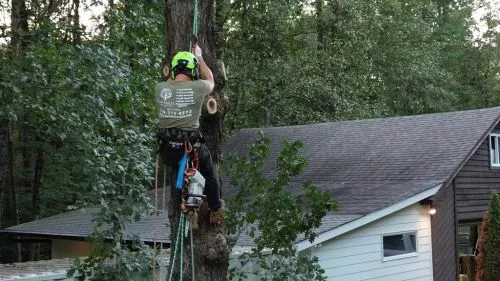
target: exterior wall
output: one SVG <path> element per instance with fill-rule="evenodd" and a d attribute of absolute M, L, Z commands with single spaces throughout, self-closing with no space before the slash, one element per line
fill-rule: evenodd
<path fill-rule="evenodd" d="M 457 280 L 458 274 L 456 242 L 457 229 L 456 228 L 455 203 L 453 185 L 442 187 L 443 193 L 432 203 L 436 209 L 436 214 L 431 217 L 432 241 L 433 253 L 433 270 L 434 280 L 439 281 L 448 281 Z"/>
<path fill-rule="evenodd" d="M 311 250 L 311 255 L 319 258 L 320 265 L 325 270 L 329 280 L 347 280 L 351 281 L 362 280 L 416 280 L 427 281 L 432 280 L 431 233 L 430 216 L 428 212 L 428 208 L 417 203 L 395 213 L 319 245 Z M 383 261 L 383 251 L 382 238 L 384 234 L 398 233 L 417 230 L 417 255 L 409 257 L 387 261 Z"/>
<path fill-rule="evenodd" d="M 484 212 L 487 208 L 491 197 L 491 190 L 496 190 L 497 193 L 500 193 L 500 168 L 490 168 L 489 147 L 489 136 L 483 142 L 478 149 L 467 162 L 455 178 L 456 196 L 456 202 L 457 216 L 458 220 L 481 220 Z M 494 132 L 500 133 L 498 124 Z"/>
<path fill-rule="evenodd" d="M 93 247 L 90 243 L 83 241 L 66 240 L 58 239 L 52 239 L 52 245 L 51 249 L 52 255 L 51 259 L 55 259 L 70 258 L 88 256 L 90 253 Z"/>

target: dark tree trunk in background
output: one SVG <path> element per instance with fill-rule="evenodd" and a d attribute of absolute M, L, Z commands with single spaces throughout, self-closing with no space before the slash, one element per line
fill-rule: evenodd
<path fill-rule="evenodd" d="M 26 126 L 21 126 L 19 131 L 20 137 L 19 135 L 21 149 L 22 165 L 22 176 L 20 177 L 19 190 L 23 192 L 27 192 L 31 190 L 31 182 L 29 179 L 28 173 L 31 169 L 31 152 L 29 148 L 30 142 L 30 129 Z M 24 117 L 22 122 L 28 123 L 28 118 Z"/>
<path fill-rule="evenodd" d="M 33 184 L 32 195 L 32 199 L 33 215 L 35 220 L 39 219 L 41 215 L 41 207 L 40 207 L 42 187 L 43 178 L 44 160 L 44 153 L 42 148 L 37 148 L 37 157 L 35 165 L 35 171 Z"/>
<path fill-rule="evenodd" d="M 14 153 L 15 153 L 14 135 L 12 123 L 8 125 L 7 150 L 8 168 L 9 172 L 10 196 L 10 221 L 12 225 L 16 225 L 20 223 L 19 218 L 19 213 L 17 189 L 16 176 L 16 169 Z M 20 262 L 22 261 L 21 251 L 21 247 L 20 243 L 17 243 L 17 261 Z"/>
<path fill-rule="evenodd" d="M 246 90 L 246 71 L 242 71 L 242 76 L 238 84 L 238 88 L 237 95 L 236 104 L 235 108 L 233 112 L 236 121 L 238 115 L 244 110 L 244 102 Z M 249 20 L 251 12 L 251 6 L 248 1 L 241 1 L 240 3 L 242 12 L 241 21 L 241 32 L 242 40 L 248 39 L 249 24 Z M 247 58 L 246 44 L 243 44 L 240 48 L 239 52 L 240 60 L 240 66 L 244 65 Z M 234 124 L 237 126 L 240 124 Z M 233 127 L 230 129 L 234 129 L 234 126 Z"/>
<path fill-rule="evenodd" d="M 80 0 L 73 0 L 73 12 L 74 10 L 73 17 L 73 32 L 72 30 L 73 36 L 73 43 L 78 44 L 82 43 L 81 42 L 81 36 L 80 21 L 79 14 Z"/>
<path fill-rule="evenodd" d="M 35 170 L 33 183 L 32 196 L 32 204 L 34 220 L 40 219 L 41 215 L 41 198 L 43 178 L 44 162 L 44 151 L 40 146 L 37 150 L 37 157 L 35 165 Z M 33 242 L 31 249 L 31 260 L 39 260 L 40 252 L 40 243 Z"/>
<path fill-rule="evenodd" d="M 8 205 L 9 199 L 8 185 L 7 168 L 7 135 L 8 135 L 6 122 L 0 119 L 0 230 L 10 225 L 8 220 L 9 204 Z M 5 236 L 0 236 L 0 262 L 10 262 L 15 260 L 12 256 L 13 248 L 9 238 Z"/>
<path fill-rule="evenodd" d="M 4 188 L 4 195 L 5 211 L 4 216 L 9 216 L 9 225 L 5 225 L 5 227 L 10 225 L 19 224 L 19 208 L 17 198 L 16 172 L 15 149 L 14 137 L 15 133 L 12 121 L 8 120 L 0 120 L 0 126 L 6 126 L 6 130 L 0 130 L 6 132 L 5 136 L 0 135 L 0 139 L 6 138 L 7 146 L 6 157 L 1 160 L 6 159 L 6 165 L 8 169 L 7 182 L 10 186 Z M 11 0 L 11 40 L 9 48 L 9 54 L 14 59 L 23 56 L 27 43 L 26 37 L 29 30 L 28 21 L 28 14 L 25 1 L 23 0 Z M 17 243 L 17 261 L 21 261 L 21 247 L 20 243 Z M 2 97 L 2 103 L 10 104 L 10 98 L 8 97 Z M 5 194 L 8 190 L 8 195 Z"/>
<path fill-rule="evenodd" d="M 219 67 L 217 69 L 216 46 L 221 42 L 216 42 L 220 36 L 221 28 L 217 33 L 213 23 L 214 16 L 213 14 L 214 0 L 203 0 L 199 2 L 198 31 L 198 43 L 203 51 L 203 57 L 214 74 L 216 86 L 211 96 L 218 102 L 218 112 L 210 116 L 204 107 L 201 120 L 201 130 L 207 145 L 212 154 L 214 163 L 218 164 L 220 160 L 220 146 L 222 139 L 222 123 L 224 116 L 226 101 L 221 91 L 224 85 L 224 75 Z M 199 229 L 194 232 L 196 275 L 196 281 L 213 281 L 226 280 L 229 263 L 229 251 L 223 227 L 211 225 L 209 219 L 209 213 L 205 203 L 200 210 L 199 219 Z M 192 33 L 194 1 L 176 0 L 166 0 L 165 12 L 167 56 L 168 62 L 176 52 L 190 50 L 189 45 Z M 176 233 L 180 211 L 179 207 L 180 199 L 178 193 L 173 187 L 169 207 L 169 212 L 172 229 L 172 233 Z M 184 280 L 190 280 L 187 273 Z M 190 249 L 186 247 L 185 252 L 189 253 Z"/>
<path fill-rule="evenodd" d="M 4 222 L 5 218 L 5 213 L 7 209 L 7 204 L 5 203 L 9 200 L 4 197 L 8 195 L 7 188 L 7 178 L 6 174 L 7 170 L 7 161 L 6 163 L 7 155 L 7 124 L 6 124 L 0 120 L 0 229 L 3 229 L 5 224 Z"/>
<path fill-rule="evenodd" d="M 323 15 L 323 4 L 324 6 L 323 0 L 315 0 L 316 20 L 317 40 L 318 45 L 318 49 L 319 51 L 323 50 L 324 46 L 324 37 L 325 33 Z"/>
<path fill-rule="evenodd" d="M 25 48 L 26 42 L 23 37 L 28 30 L 28 15 L 25 2 L 24 0 L 12 0 L 11 3 L 12 10 L 11 11 L 11 27 L 12 31 L 11 40 L 11 44 L 10 49 L 14 56 L 18 56 Z"/>

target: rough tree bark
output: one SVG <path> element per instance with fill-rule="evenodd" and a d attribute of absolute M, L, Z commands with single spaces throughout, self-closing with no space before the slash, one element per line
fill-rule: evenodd
<path fill-rule="evenodd" d="M 8 124 L 7 147 L 7 159 L 9 174 L 10 194 L 10 205 L 11 209 L 10 210 L 11 214 L 10 216 L 12 225 L 16 225 L 20 223 L 19 216 L 18 197 L 17 193 L 16 174 L 16 169 L 14 153 L 15 148 L 14 145 L 13 127 L 12 124 Z M 20 262 L 22 261 L 21 251 L 21 247 L 20 243 L 17 243 L 17 261 Z"/>
<path fill-rule="evenodd" d="M 9 226 L 8 217 L 8 203 L 9 199 L 7 197 L 9 193 L 7 189 L 7 147 L 7 123 L 0 119 L 0 229 L 6 228 L 4 226 Z M 6 236 L 0 236 L 0 244 L 1 258 L 0 262 L 14 261 L 10 254 L 11 250 L 10 242 Z"/>
<path fill-rule="evenodd" d="M 323 4 L 324 6 L 323 0 L 315 0 L 316 20 L 317 39 L 318 47 L 318 51 L 322 51 L 324 47 L 325 30 L 324 26 L 323 13 Z"/>
<path fill-rule="evenodd" d="M 221 44 L 216 40 L 222 37 L 219 30 L 218 34 L 213 25 L 214 17 L 213 12 L 214 0 L 203 0 L 199 2 L 198 29 L 198 43 L 203 51 L 203 56 L 209 67 L 213 72 L 216 84 L 212 97 L 216 99 L 218 106 L 218 112 L 212 115 L 208 114 L 204 107 L 201 120 L 201 130 L 207 146 L 211 152 L 214 163 L 218 164 L 220 160 L 220 146 L 222 138 L 222 125 L 226 104 L 226 100 L 221 91 L 224 85 L 224 76 L 221 69 L 217 68 L 216 49 Z M 210 225 L 208 209 L 204 203 L 200 209 L 199 220 L 199 228 L 194 233 L 196 276 L 196 281 L 213 281 L 226 280 L 229 263 L 229 251 L 225 234 L 222 226 Z M 167 55 L 168 62 L 177 51 L 188 50 L 193 28 L 194 1 L 178 0 L 165 0 L 166 39 Z M 180 199 L 177 191 L 173 187 L 169 203 L 169 211 L 172 233 L 176 233 L 178 224 Z M 191 280 L 187 273 L 183 280 Z M 190 253 L 190 249 L 186 247 L 185 253 Z M 190 270 L 190 266 L 186 266 L 186 271 Z"/>
<path fill-rule="evenodd" d="M 6 182 L 7 176 L 6 178 L 7 165 L 6 161 L 7 157 L 7 149 L 6 151 L 7 143 L 7 126 L 4 122 L 0 121 L 0 229 L 3 229 L 5 217 L 4 216 L 4 210 L 6 206 L 5 202 L 8 201 L 3 197 L 8 194 L 6 190 Z"/>
<path fill-rule="evenodd" d="M 43 178 L 44 162 L 44 151 L 40 146 L 37 150 L 37 157 L 35 165 L 35 170 L 33 183 L 32 194 L 32 199 L 33 215 L 35 220 L 40 219 L 41 215 L 41 199 Z M 40 243 L 32 243 L 31 256 L 31 260 L 39 260 L 40 252 Z"/>
<path fill-rule="evenodd" d="M 24 39 L 25 32 L 29 31 L 28 30 L 28 14 L 25 1 L 23 0 L 11 0 L 11 30 L 12 30 L 10 51 L 14 56 L 18 56 L 25 48 L 26 41 Z"/>
<path fill-rule="evenodd" d="M 29 30 L 28 21 L 28 13 L 25 0 L 11 0 L 11 39 L 9 49 L 10 56 L 15 59 L 22 56 L 28 43 L 26 36 Z M 11 214 L 11 224 L 19 224 L 19 209 L 17 199 L 17 185 L 16 187 L 15 158 L 14 127 L 11 120 L 4 120 L 6 119 L 0 121 L 0 126 L 6 126 L 7 150 L 6 164 L 9 170 L 9 179 L 10 188 L 4 188 L 10 192 L 9 194 L 10 204 L 6 206 Z M 17 260 L 21 262 L 21 247 L 20 243 L 17 243 Z M 9 105 L 11 101 L 9 95 L 2 99 Z M 0 135 L 0 139 L 5 136 Z"/>
<path fill-rule="evenodd" d="M 73 38 L 73 43 L 76 44 L 80 44 L 81 42 L 81 38 L 80 19 L 79 12 L 80 4 L 80 0 L 73 0 L 73 8 L 72 6 L 73 14 L 73 28 L 72 32 Z"/>

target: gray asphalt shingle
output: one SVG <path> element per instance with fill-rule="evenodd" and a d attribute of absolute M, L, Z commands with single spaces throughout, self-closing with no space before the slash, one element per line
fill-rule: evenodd
<path fill-rule="evenodd" d="M 338 122 L 296 126 L 263 128 L 264 133 L 272 142 L 269 158 L 262 171 L 267 176 L 272 176 L 273 167 L 284 141 L 300 140 L 305 144 L 300 154 L 309 159 L 309 164 L 303 173 L 291 182 L 289 189 L 295 195 L 301 194 L 300 183 L 304 180 L 311 180 L 321 189 L 330 191 L 339 203 L 339 210 L 333 214 L 327 214 L 318 232 L 323 232 L 344 224 L 375 211 L 392 205 L 444 182 L 459 168 L 498 120 L 500 115 L 500 107 L 475 110 L 389 118 Z M 69 212 L 8 228 L 6 232 L 33 235 L 75 237 L 83 238 L 91 233 L 94 225 L 92 219 L 98 208 L 89 208 Z M 148 218 L 138 223 L 127 225 L 126 232 L 129 237 L 135 234 L 140 236 L 146 242 L 167 242 L 170 232 L 166 224 L 168 217 L 165 211 L 158 217 Z M 223 154 L 236 153 L 244 156 L 248 151 L 248 146 L 255 141 L 259 128 L 240 130 L 222 146 Z M 236 193 L 235 187 L 228 186 L 228 180 L 223 177 L 223 195 L 228 198 Z M 250 238 L 242 234 L 238 246 L 251 246 Z"/>
<path fill-rule="evenodd" d="M 248 145 L 254 143 L 260 129 L 272 142 L 269 158 L 262 170 L 265 175 L 270 177 L 283 142 L 287 141 L 300 140 L 305 146 L 299 153 L 309 160 L 309 164 L 301 175 L 293 180 L 290 190 L 296 195 L 300 194 L 299 182 L 310 179 L 323 190 L 329 190 L 339 202 L 338 215 L 364 215 L 393 204 L 433 187 L 447 180 L 476 147 L 500 117 L 500 108 L 491 108 L 474 110 L 388 118 L 337 122 L 296 126 L 244 129 L 238 132 L 223 145 L 224 154 L 234 153 L 245 155 L 248 151 Z M 223 193 L 227 198 L 236 192 L 234 188 L 228 185 L 228 180 L 224 179 Z"/>
<path fill-rule="evenodd" d="M 11 227 L 5 230 L 6 232 L 33 236 L 54 237 L 64 237 L 68 238 L 81 239 L 86 237 L 92 233 L 95 225 L 93 221 L 95 215 L 99 212 L 99 208 L 83 208 L 34 221 Z M 170 229 L 167 225 L 168 219 L 166 212 L 160 212 L 158 216 L 153 216 L 142 219 L 140 222 L 130 223 L 125 225 L 125 234 L 127 238 L 131 238 L 137 235 L 143 242 L 148 242 L 169 243 Z"/>

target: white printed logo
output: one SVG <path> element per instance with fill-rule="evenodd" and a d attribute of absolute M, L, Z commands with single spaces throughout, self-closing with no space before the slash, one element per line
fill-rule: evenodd
<path fill-rule="evenodd" d="M 161 90 L 160 95 L 161 99 L 164 101 L 165 101 L 170 98 L 172 97 L 172 92 L 169 88 L 165 88 Z"/>

